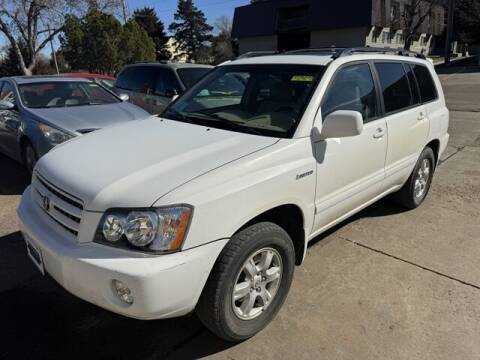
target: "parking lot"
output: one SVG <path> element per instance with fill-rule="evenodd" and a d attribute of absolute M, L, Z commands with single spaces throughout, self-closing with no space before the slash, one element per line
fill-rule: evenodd
<path fill-rule="evenodd" d="M 461 66 L 447 70 L 441 77 L 451 113 L 450 128 L 451 140 L 438 168 L 429 196 L 419 209 L 405 213 L 386 198 L 314 241 L 309 248 L 305 264 L 296 269 L 293 285 L 287 301 L 277 317 L 269 327 L 250 340 L 234 345 L 222 342 L 209 333 L 194 316 L 160 321 L 137 321 L 110 313 L 76 298 L 65 291 L 50 278 L 42 276 L 27 257 L 16 219 L 16 209 L 22 192 L 28 182 L 26 170 L 0 154 L 0 359 L 45 359 L 102 358 L 128 359 L 195 358 L 210 356 L 221 359 L 471 359 L 480 357 L 480 270 L 478 266 L 480 255 L 480 68 Z"/>

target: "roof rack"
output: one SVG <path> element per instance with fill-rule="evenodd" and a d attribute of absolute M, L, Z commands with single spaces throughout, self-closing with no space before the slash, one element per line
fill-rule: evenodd
<path fill-rule="evenodd" d="M 283 51 L 258 51 L 248 52 L 238 57 L 237 59 L 249 58 L 256 57 L 274 55 L 313 55 L 326 56 L 330 55 L 334 59 L 341 57 L 365 53 L 390 54 L 413 57 L 423 59 L 427 59 L 424 55 L 419 53 L 403 49 L 389 48 L 365 47 L 340 47 L 333 46 L 329 47 L 312 48 Z"/>
<path fill-rule="evenodd" d="M 365 47 L 355 47 L 353 48 L 346 48 L 340 53 L 338 57 L 342 57 L 360 53 L 371 53 L 392 54 L 402 56 L 406 56 L 418 58 L 422 59 L 426 59 L 425 55 L 415 52 L 409 50 L 394 48 L 387 48 Z"/>

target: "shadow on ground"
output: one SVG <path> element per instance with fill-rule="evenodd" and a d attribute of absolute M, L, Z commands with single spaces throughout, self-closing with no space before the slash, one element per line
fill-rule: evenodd
<path fill-rule="evenodd" d="M 87 358 L 104 359 L 143 359 L 178 358 L 176 352 L 181 349 L 182 358 L 199 358 L 216 353 L 234 345 L 221 341 L 204 328 L 195 316 L 164 320 L 144 321 L 131 319 L 111 313 L 81 300 L 68 293 L 49 277 L 41 275 L 27 256 L 22 236 L 18 231 L 0 238 L 0 337 L 2 341 L 0 352 L 0 359 L 83 359 Z M 314 240 L 311 245 L 318 243 L 327 236 L 346 224 L 362 217 L 383 216 L 398 213 L 400 209 L 384 199 Z"/>
<path fill-rule="evenodd" d="M 17 195 L 21 194 L 30 182 L 30 177 L 26 169 L 20 164 L 1 154 L 0 155 L 0 195 Z"/>

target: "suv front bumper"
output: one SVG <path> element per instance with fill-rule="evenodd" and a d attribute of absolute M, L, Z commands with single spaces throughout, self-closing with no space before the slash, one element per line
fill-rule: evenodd
<path fill-rule="evenodd" d="M 113 312 L 139 319 L 158 319 L 185 315 L 194 309 L 204 285 L 219 254 L 227 240 L 220 240 L 198 247 L 173 254 L 154 256 L 110 247 L 94 243 L 83 243 L 75 242 L 62 235 L 62 228 L 57 229 L 40 207 L 31 200 L 30 186 L 24 192 L 18 211 L 21 230 L 26 240 L 39 250 L 44 270 L 49 274 L 63 287 L 76 296 Z M 111 284 L 114 279 L 119 280 L 129 287 L 134 299 L 133 304 L 129 305 L 120 300 Z"/>

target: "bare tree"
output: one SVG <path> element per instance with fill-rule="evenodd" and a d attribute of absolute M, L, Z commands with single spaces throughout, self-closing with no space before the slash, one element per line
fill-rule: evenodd
<path fill-rule="evenodd" d="M 92 5 L 104 11 L 113 8 L 119 4 L 119 0 L 0 0 L 0 31 L 6 37 L 18 60 L 21 71 L 26 75 L 31 75 L 39 54 L 44 48 L 62 29 L 64 21 L 64 15 L 67 13 L 74 13 L 78 14 L 85 13 Z"/>
<path fill-rule="evenodd" d="M 416 34 L 421 32 L 420 30 L 426 25 L 427 21 L 431 19 L 436 6 L 440 4 L 442 0 L 406 0 L 404 3 L 401 25 L 405 40 L 405 49 L 409 50 Z"/>

